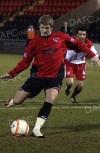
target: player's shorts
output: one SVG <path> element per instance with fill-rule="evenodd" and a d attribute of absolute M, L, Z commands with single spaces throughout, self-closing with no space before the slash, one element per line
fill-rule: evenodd
<path fill-rule="evenodd" d="M 36 74 L 35 77 L 31 74 L 30 76 L 26 81 L 21 88 L 22 89 L 27 92 L 33 93 L 32 94 L 32 96 L 28 98 L 31 98 L 37 95 L 43 90 L 45 91 L 46 90 L 50 88 L 55 88 L 59 91 L 61 87 L 63 78 L 64 78 L 64 65 L 62 65 L 58 73 L 57 78 L 40 78 L 36 77 Z"/>
<path fill-rule="evenodd" d="M 65 62 L 66 70 L 65 74 L 66 78 L 74 78 L 74 74 L 76 77 L 76 79 L 82 81 L 86 79 L 86 63 L 78 64 L 74 64 L 69 62 Z"/>

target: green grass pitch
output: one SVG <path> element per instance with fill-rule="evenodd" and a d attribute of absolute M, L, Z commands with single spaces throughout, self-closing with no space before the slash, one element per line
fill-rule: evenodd
<path fill-rule="evenodd" d="M 79 94 L 78 99 L 78 104 L 72 104 L 69 97 L 65 95 L 64 91 L 65 89 L 65 78 L 63 81 L 63 85 L 58 97 L 54 103 L 53 108 L 50 115 L 45 124 L 41 130 L 44 133 L 45 137 L 44 139 L 38 139 L 33 137 L 29 137 L 35 122 L 38 112 L 41 107 L 43 103 L 45 98 L 43 92 L 42 92 L 36 97 L 32 99 L 28 99 L 21 105 L 17 106 L 7 109 L 4 106 L 4 101 L 11 98 L 15 95 L 17 91 L 29 75 L 30 68 L 22 72 L 20 75 L 13 79 L 6 82 L 1 80 L 0 81 L 0 153 L 58 153 L 100 153 L 100 68 L 97 66 L 91 67 L 90 63 L 91 62 L 87 61 L 87 76 L 84 87 L 83 91 Z M 25 137 L 16 137 L 11 135 L 10 126 L 13 121 L 20 118 L 27 121 L 29 125 L 30 129 L 29 134 Z M 16 55 L 0 54 L 0 75 L 4 74 L 11 70 L 18 62 L 22 57 L 21 55 Z M 72 89 L 74 89 L 75 83 Z"/>

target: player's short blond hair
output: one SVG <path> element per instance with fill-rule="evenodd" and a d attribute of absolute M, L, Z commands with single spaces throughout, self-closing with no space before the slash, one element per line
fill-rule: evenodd
<path fill-rule="evenodd" d="M 44 15 L 40 17 L 39 20 L 39 25 L 43 24 L 44 26 L 49 25 L 50 25 L 52 28 L 54 24 L 54 20 L 52 16 L 48 15 Z"/>

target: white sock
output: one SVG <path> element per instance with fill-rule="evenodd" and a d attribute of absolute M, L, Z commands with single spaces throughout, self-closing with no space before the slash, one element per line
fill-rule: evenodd
<path fill-rule="evenodd" d="M 32 129 L 34 130 L 38 129 L 39 131 L 41 127 L 42 127 L 46 120 L 42 119 L 44 118 L 39 117 L 38 116 L 35 124 L 35 127 Z"/>

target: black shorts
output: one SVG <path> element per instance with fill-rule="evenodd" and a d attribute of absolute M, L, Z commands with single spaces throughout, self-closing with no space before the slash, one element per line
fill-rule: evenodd
<path fill-rule="evenodd" d="M 28 98 L 31 98 L 37 95 L 43 90 L 45 90 L 51 88 L 56 88 L 58 91 L 61 87 L 63 78 L 64 78 L 64 66 L 62 63 L 62 65 L 58 73 L 58 74 L 57 78 L 39 78 L 35 76 L 36 77 L 34 77 L 30 75 L 30 76 L 26 81 L 21 88 L 22 89 L 27 92 L 33 93 L 34 94 L 30 97 Z"/>

